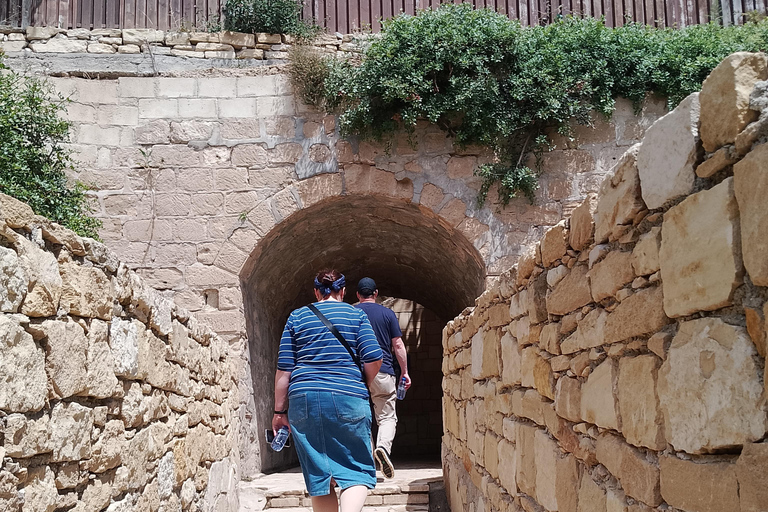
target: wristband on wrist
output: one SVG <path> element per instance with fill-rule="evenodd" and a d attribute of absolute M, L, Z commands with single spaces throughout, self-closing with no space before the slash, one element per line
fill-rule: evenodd
<path fill-rule="evenodd" d="M 274 414 L 279 415 L 287 414 L 288 410 L 287 409 L 285 410 L 279 411 L 277 410 L 273 410 Z"/>

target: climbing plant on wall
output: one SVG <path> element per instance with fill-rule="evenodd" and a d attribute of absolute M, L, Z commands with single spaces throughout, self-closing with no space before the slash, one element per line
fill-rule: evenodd
<path fill-rule="evenodd" d="M 606 27 L 601 20 L 566 17 L 548 26 L 526 27 L 490 10 L 473 10 L 469 4 L 445 4 L 438 9 L 423 11 L 415 16 L 403 15 L 384 22 L 383 34 L 368 46 L 359 67 L 325 58 L 327 73 L 303 74 L 320 81 L 324 95 L 313 103 L 339 113 L 342 134 L 383 140 L 400 130 L 413 133 L 418 119 L 426 119 L 444 129 L 459 145 L 478 144 L 493 147 L 498 161 L 475 170 L 483 179 L 480 202 L 497 183 L 503 204 L 520 193 L 532 200 L 537 186 L 537 157 L 550 146 L 547 134 L 554 129 L 567 136 L 571 123 L 589 124 L 594 112 L 610 117 L 616 97 L 623 96 L 639 105 L 649 92 L 667 97 L 671 107 L 699 87 L 706 76 L 726 55 L 739 50 L 758 51 L 768 47 L 768 22 L 725 28 L 712 24 L 679 29 L 657 29 L 633 23 L 615 29 Z M 294 71 L 294 82 L 302 80 Z"/>
<path fill-rule="evenodd" d="M 67 171 L 73 169 L 73 162 L 69 150 L 65 147 L 69 134 L 69 123 L 61 118 L 65 107 L 65 99 L 54 92 L 49 84 L 40 78 L 24 76 L 5 69 L 0 76 L 0 191 L 29 204 L 35 212 L 63 225 L 82 235 L 96 238 L 101 222 L 90 216 L 92 212 L 86 192 L 86 187 L 80 182 L 68 180 Z"/>

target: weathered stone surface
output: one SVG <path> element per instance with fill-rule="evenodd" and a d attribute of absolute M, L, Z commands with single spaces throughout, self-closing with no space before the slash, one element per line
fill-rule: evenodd
<path fill-rule="evenodd" d="M 581 384 L 577 379 L 563 376 L 558 380 L 556 385 L 555 402 L 555 410 L 558 415 L 570 421 L 577 422 L 582 421 L 581 414 Z"/>
<path fill-rule="evenodd" d="M 513 494 L 517 492 L 517 485 L 515 480 L 516 472 L 516 462 L 517 458 L 515 454 L 515 445 L 502 438 L 499 443 L 498 448 L 498 460 L 499 480 L 508 493 Z"/>
<path fill-rule="evenodd" d="M 570 246 L 576 251 L 580 251 L 586 248 L 592 240 L 594 231 L 593 213 L 597 203 L 595 194 L 589 194 L 585 200 L 576 208 L 573 211 L 570 218 L 569 241 Z"/>
<path fill-rule="evenodd" d="M 735 467 L 738 481 L 741 512 L 760 512 L 765 509 L 768 502 L 768 486 L 764 485 L 768 477 L 768 443 L 752 444 L 744 444 L 744 446 Z"/>
<path fill-rule="evenodd" d="M 765 199 L 768 195 L 768 172 L 765 167 L 768 160 L 768 144 L 761 144 L 749 153 L 739 162 L 734 167 L 734 190 L 740 214 L 741 249 L 743 257 L 744 265 L 753 283 L 759 286 L 768 286 L 768 236 L 768 212 L 765 207 Z"/>
<path fill-rule="evenodd" d="M 52 462 L 75 461 L 89 458 L 92 450 L 91 439 L 91 434 L 93 427 L 93 410 L 74 402 L 70 403 L 59 402 L 52 410 L 50 424 L 50 440 L 52 451 Z"/>
<path fill-rule="evenodd" d="M 537 430 L 534 437 L 536 473 L 536 501 L 548 510 L 558 510 L 557 495 L 557 462 L 560 452 L 556 442 L 550 438 L 548 434 L 542 430 Z"/>
<path fill-rule="evenodd" d="M 160 43 L 164 42 L 165 34 L 162 30 L 148 29 L 123 29 L 122 32 L 123 43 L 126 45 L 131 44 L 135 44 L 139 45 L 151 43 Z"/>
<path fill-rule="evenodd" d="M 55 38 L 44 42 L 32 42 L 28 44 L 34 53 L 83 53 L 87 52 L 88 42 L 80 40 L 60 39 Z"/>
<path fill-rule="evenodd" d="M 105 426 L 99 438 L 93 445 L 91 456 L 87 463 L 88 470 L 94 473 L 101 473 L 118 466 L 121 462 L 121 456 L 126 443 L 124 423 L 120 420 L 110 420 Z"/>
<path fill-rule="evenodd" d="M 595 243 L 602 243 L 608 240 L 615 231 L 621 226 L 632 224 L 636 214 L 645 208 L 641 193 L 640 181 L 636 164 L 636 157 L 640 145 L 635 145 L 626 152 L 613 168 L 613 170 L 602 184 L 598 197 L 596 210 L 594 215 L 595 227 Z"/>
<path fill-rule="evenodd" d="M 662 286 L 657 286 L 638 291 L 621 302 L 605 321 L 604 334 L 604 343 L 612 343 L 625 340 L 632 337 L 646 335 L 657 331 L 670 322 L 664 311 L 662 297 L 666 290 L 666 286 L 662 292 Z"/>
<path fill-rule="evenodd" d="M 570 273 L 561 280 L 554 289 L 547 295 L 546 300 L 547 309 L 550 314 L 559 315 L 563 315 L 592 302 L 592 298 L 587 277 L 588 269 L 586 265 L 577 265 L 572 268 Z"/>
<path fill-rule="evenodd" d="M 715 463 L 701 464 L 688 460 L 682 460 L 670 455 L 664 455 L 659 458 L 662 497 L 671 506 L 681 510 L 705 512 L 731 512 L 738 510 L 739 504 L 738 485 L 733 464 L 725 463 Z"/>
<path fill-rule="evenodd" d="M 660 360 L 653 355 L 642 355 L 635 357 L 626 357 L 619 360 L 618 392 L 619 408 L 622 424 L 622 433 L 628 442 L 636 446 L 642 446 L 655 450 L 663 450 L 666 446 L 663 429 L 663 420 L 656 391 L 656 384 Z"/>
<path fill-rule="evenodd" d="M 664 310 L 669 317 L 685 316 L 698 311 L 711 311 L 731 304 L 733 292 L 742 280 L 743 268 L 740 251 L 739 213 L 733 190 L 733 178 L 729 178 L 713 188 L 692 195 L 666 213 L 662 227 L 662 239 L 660 251 L 661 275 L 664 286 Z"/>
<path fill-rule="evenodd" d="M 58 493 L 55 484 L 53 471 L 48 467 L 42 466 L 33 469 L 30 473 L 24 488 L 24 501 L 21 510 L 24 512 L 53 512 L 57 507 Z"/>
<path fill-rule="evenodd" d="M 649 232 L 642 235 L 635 246 L 632 253 L 632 266 L 635 272 L 638 276 L 649 275 L 654 273 L 660 269 L 659 257 L 659 253 L 661 241 L 661 227 L 657 226 L 652 228 Z"/>
<path fill-rule="evenodd" d="M 505 333 L 501 340 L 501 347 L 502 369 L 501 380 L 503 384 L 512 386 L 521 384 L 521 349 L 519 345 L 513 337 L 509 333 Z"/>
<path fill-rule="evenodd" d="M 604 428 L 608 428 L 620 431 L 620 426 L 617 399 L 613 391 L 617 380 L 618 366 L 614 360 L 608 359 L 595 368 L 581 388 L 581 416 L 583 420 L 597 425 Z"/>
<path fill-rule="evenodd" d="M 566 338 L 561 344 L 560 349 L 563 354 L 571 354 L 582 350 L 599 346 L 605 343 L 605 325 L 610 315 L 602 308 L 597 308 L 590 311 L 580 322 L 575 332 Z"/>
<path fill-rule="evenodd" d="M 642 188 L 642 198 L 649 209 L 659 208 L 669 201 L 688 194 L 692 191 L 695 177 L 694 168 L 699 158 L 699 136 L 698 132 L 699 114 L 699 93 L 693 93 L 686 98 L 671 112 L 660 118 L 647 130 L 637 156 L 637 168 Z"/>
<path fill-rule="evenodd" d="M 708 178 L 732 164 L 739 161 L 733 146 L 727 146 L 719 149 L 709 158 L 696 167 L 696 175 L 702 178 Z"/>
<path fill-rule="evenodd" d="M 548 318 L 546 303 L 546 298 L 548 287 L 546 273 L 543 273 L 533 279 L 528 288 L 528 315 L 530 323 L 534 324 L 546 321 Z"/>
<path fill-rule="evenodd" d="M 765 54 L 757 53 L 738 52 L 727 57 L 714 69 L 703 83 L 700 95 L 701 109 L 701 137 L 705 151 L 712 152 L 724 145 L 735 141 L 737 135 L 751 122 L 757 118 L 758 113 L 749 109 L 749 97 L 757 81 L 768 79 L 767 60 Z"/>
<path fill-rule="evenodd" d="M 499 363 L 498 359 L 499 337 L 498 331 L 492 330 L 483 332 L 479 331 L 472 339 L 472 346 L 471 350 L 472 358 L 472 377 L 478 380 L 499 375 Z"/>
<path fill-rule="evenodd" d="M 598 438 L 596 448 L 597 460 L 607 468 L 620 482 L 626 494 L 651 506 L 659 506 L 662 502 L 659 481 L 659 468 L 647 461 L 643 453 L 627 444 L 620 437 L 605 433 Z"/>
<path fill-rule="evenodd" d="M 517 468 L 516 481 L 517 485 L 520 490 L 531 496 L 535 496 L 536 474 L 535 445 L 535 436 L 537 429 L 529 425 L 519 424 L 516 430 L 515 454 L 516 458 L 516 470 Z"/>
<path fill-rule="evenodd" d="M 566 456 L 557 460 L 556 475 L 557 484 L 556 495 L 559 512 L 577 512 L 578 508 L 578 503 L 579 485 L 581 476 L 579 463 L 574 456 L 567 454 Z"/>
<path fill-rule="evenodd" d="M 682 323 L 670 347 L 668 355 L 659 372 L 657 389 L 665 421 L 665 436 L 675 449 L 693 453 L 703 453 L 739 445 L 761 439 L 766 431 L 766 417 L 762 410 L 760 373 L 754 361 L 755 349 L 743 328 L 729 325 L 717 318 L 703 318 Z"/>
<path fill-rule="evenodd" d="M 588 471 L 583 471 L 578 495 L 578 505 L 577 512 L 607 512 L 606 505 L 606 494 L 594 481 Z"/>
<path fill-rule="evenodd" d="M 87 373 L 86 369 L 88 342 L 83 329 L 80 325 L 69 318 L 67 321 L 47 320 L 42 323 L 40 327 L 46 338 L 46 367 L 53 386 L 53 396 L 57 398 L 66 398 L 83 392 L 86 387 Z"/>
<path fill-rule="evenodd" d="M 603 260 L 593 266 L 589 273 L 590 287 L 593 300 L 597 302 L 610 297 L 614 297 L 617 291 L 629 283 L 636 277 L 632 267 L 632 253 L 628 252 L 612 251 Z"/>
<path fill-rule="evenodd" d="M 30 412 L 37 411 L 43 408 L 47 395 L 47 379 L 45 371 L 45 357 L 42 349 L 36 345 L 32 337 L 14 320 L 5 315 L 0 315 L 0 378 L 0 410 L 8 412 Z"/>
<path fill-rule="evenodd" d="M 111 318 L 115 294 L 112 284 L 103 271 L 93 267 L 84 267 L 71 263 L 61 265 L 60 272 L 63 283 L 61 298 L 61 307 L 73 315 L 107 320 Z"/>
<path fill-rule="evenodd" d="M 11 414 L 5 419 L 4 440 L 3 447 L 7 456 L 14 457 L 25 458 L 40 454 L 47 453 L 51 451 L 49 440 L 49 416 L 45 414 L 36 419 L 27 417 L 21 414 Z"/>
<path fill-rule="evenodd" d="M 86 389 L 86 394 L 98 398 L 106 398 L 114 395 L 118 390 L 118 381 L 115 375 L 115 361 L 108 342 L 109 328 L 106 322 L 94 319 L 91 323 L 90 330 L 88 334 Z"/>
<path fill-rule="evenodd" d="M 547 231 L 542 239 L 540 248 L 541 252 L 542 263 L 545 268 L 549 267 L 564 256 L 568 247 L 566 240 L 568 234 L 565 225 L 565 220 L 561 222 Z"/>
<path fill-rule="evenodd" d="M 16 236 L 15 243 L 21 266 L 29 281 L 27 294 L 22 305 L 21 312 L 29 317 L 41 317 L 54 315 L 58 309 L 62 290 L 62 282 L 57 261 L 53 255 L 40 249 L 36 244 L 20 236 Z"/>
<path fill-rule="evenodd" d="M 25 273 L 19 262 L 18 256 L 14 250 L 0 246 L 0 312 L 8 312 L 13 313 L 17 312 L 20 305 L 27 293 L 28 281 Z"/>
<path fill-rule="evenodd" d="M 554 323 L 549 323 L 543 326 L 540 336 L 539 343 L 540 348 L 552 354 L 560 354 L 560 322 L 552 322 Z"/>
<path fill-rule="evenodd" d="M 136 377 L 138 370 L 138 343 L 139 337 L 145 330 L 141 322 L 124 320 L 118 317 L 113 317 L 111 324 L 109 342 L 112 354 L 114 358 L 114 370 L 116 375 L 129 378 Z"/>

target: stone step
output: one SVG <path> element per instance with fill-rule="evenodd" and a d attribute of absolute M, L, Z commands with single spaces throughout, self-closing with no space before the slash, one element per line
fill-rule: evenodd
<path fill-rule="evenodd" d="M 363 511 L 366 512 L 429 512 L 429 505 L 393 505 L 388 507 L 384 506 L 371 506 L 365 505 Z M 294 508 L 281 508 L 279 512 L 313 512 L 311 507 L 296 507 Z"/>
<path fill-rule="evenodd" d="M 377 493 L 375 488 L 372 493 L 366 498 L 365 505 L 375 507 L 384 507 L 402 505 L 429 505 L 428 485 L 426 490 L 418 492 L 395 492 Z M 266 508 L 281 509 L 291 509 L 311 506 L 311 498 L 305 495 L 280 495 L 282 496 L 267 497 Z"/>

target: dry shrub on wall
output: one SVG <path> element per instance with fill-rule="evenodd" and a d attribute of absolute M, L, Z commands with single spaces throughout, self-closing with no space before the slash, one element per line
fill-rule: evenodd
<path fill-rule="evenodd" d="M 768 21 L 724 28 L 713 24 L 688 27 L 681 30 L 659 29 L 631 23 L 617 29 L 607 28 L 601 20 L 566 17 L 548 26 L 524 27 L 502 15 L 488 10 L 473 10 L 469 4 L 445 4 L 438 9 L 419 12 L 418 16 L 402 15 L 384 22 L 383 35 L 368 46 L 360 66 L 327 61 L 328 73 L 306 74 L 315 98 L 322 77 L 323 98 L 317 104 L 339 112 L 341 134 L 379 140 L 390 137 L 397 131 L 413 132 L 418 119 L 426 119 L 444 129 L 459 145 L 478 144 L 493 147 L 499 162 L 476 169 L 484 181 L 479 198 L 482 203 L 491 186 L 498 185 L 500 198 L 504 203 L 519 194 L 532 200 L 537 186 L 537 164 L 529 168 L 530 155 L 537 156 L 550 147 L 546 132 L 554 127 L 563 135 L 569 135 L 569 122 L 588 124 L 594 111 L 610 117 L 616 97 L 624 96 L 639 105 L 649 92 L 669 97 L 670 107 L 701 87 L 702 81 L 724 57 L 736 51 L 760 51 L 768 47 Z"/>
<path fill-rule="evenodd" d="M 327 61 L 330 57 L 324 55 L 316 48 L 306 45 L 293 45 L 289 51 L 289 61 L 287 71 L 293 90 L 305 104 L 315 106 L 321 109 L 325 107 L 325 81 L 329 76 L 331 65 Z"/>
<path fill-rule="evenodd" d="M 69 123 L 62 119 L 66 104 L 66 99 L 54 92 L 52 87 L 43 79 L 21 75 L 7 69 L 0 63 L 3 72 L 0 76 L 0 191 L 29 204 L 35 212 L 63 225 L 82 235 L 98 238 L 97 232 L 102 222 L 90 216 L 92 211 L 85 185 L 68 179 L 67 172 L 74 168 L 70 152 L 65 146 L 69 139 Z"/>

